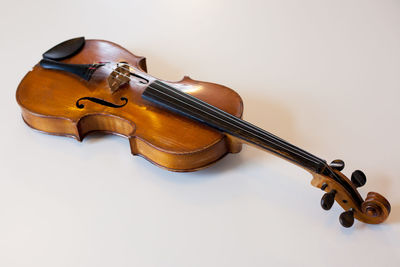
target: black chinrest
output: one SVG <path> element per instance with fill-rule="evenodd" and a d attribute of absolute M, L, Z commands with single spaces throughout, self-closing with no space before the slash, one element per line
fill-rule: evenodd
<path fill-rule="evenodd" d="M 43 58 L 53 60 L 62 60 L 72 56 L 79 52 L 83 47 L 85 43 L 85 38 L 83 37 L 79 37 L 77 38 L 71 39 L 63 42 L 55 46 L 47 51 L 43 54 Z"/>

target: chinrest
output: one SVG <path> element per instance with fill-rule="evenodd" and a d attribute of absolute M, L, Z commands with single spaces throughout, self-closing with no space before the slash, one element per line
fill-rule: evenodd
<path fill-rule="evenodd" d="M 79 37 L 77 38 L 71 39 L 63 42 L 55 46 L 44 53 L 43 56 L 44 59 L 58 60 L 62 60 L 70 57 L 78 53 L 83 47 L 85 43 L 85 38 L 83 37 Z"/>

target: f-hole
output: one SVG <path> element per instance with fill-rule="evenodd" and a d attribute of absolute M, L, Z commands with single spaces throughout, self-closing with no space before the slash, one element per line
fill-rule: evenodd
<path fill-rule="evenodd" d="M 80 108 L 78 109 L 82 109 L 85 107 L 84 104 L 80 103 L 84 100 L 86 100 L 105 106 L 115 108 L 120 108 L 124 106 L 128 103 L 128 99 L 124 97 L 121 97 L 120 100 L 124 103 L 120 104 L 116 104 L 106 101 L 105 100 L 93 97 L 82 97 L 76 101 L 76 107 Z"/>

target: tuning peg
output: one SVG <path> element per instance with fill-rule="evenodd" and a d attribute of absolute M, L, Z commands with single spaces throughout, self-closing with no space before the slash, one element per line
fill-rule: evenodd
<path fill-rule="evenodd" d="M 323 183 L 320 189 L 323 191 L 325 191 L 325 190 L 328 186 L 328 184 L 327 183 Z"/>
<path fill-rule="evenodd" d="M 329 193 L 325 193 L 321 199 L 321 207 L 325 210 L 330 210 L 334 203 L 335 196 L 336 192 L 336 190 L 332 189 Z"/>
<path fill-rule="evenodd" d="M 357 187 L 361 187 L 361 186 L 365 185 L 366 181 L 366 177 L 364 173 L 362 171 L 358 170 L 357 170 L 352 173 L 351 178 L 352 183 Z"/>
<path fill-rule="evenodd" d="M 349 210 L 344 212 L 340 215 L 339 220 L 340 223 L 343 227 L 347 228 L 351 227 L 354 223 L 354 213 L 353 209 L 349 209 Z"/>
<path fill-rule="evenodd" d="M 345 165 L 344 161 L 340 160 L 341 159 L 337 159 L 335 160 L 330 163 L 330 167 L 339 171 L 342 171 L 344 169 Z"/>

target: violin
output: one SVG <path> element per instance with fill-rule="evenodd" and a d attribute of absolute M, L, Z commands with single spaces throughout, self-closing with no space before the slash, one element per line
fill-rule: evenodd
<path fill-rule="evenodd" d="M 43 54 L 42 60 L 29 71 L 19 84 L 16 94 L 17 101 L 21 108 L 23 120 L 32 128 L 48 134 L 72 137 L 80 141 L 90 133 L 99 131 L 122 136 L 128 138 L 132 154 L 141 156 L 158 166 L 168 170 L 180 172 L 195 171 L 209 166 L 222 158 L 227 154 L 240 152 L 242 144 L 249 144 L 278 156 L 308 171 L 312 176 L 311 184 L 325 192 L 321 200 L 322 209 L 329 210 L 335 201 L 345 210 L 338 218 L 342 226 L 351 227 L 356 219 L 365 223 L 374 224 L 382 223 L 389 215 L 391 207 L 389 202 L 382 195 L 370 191 L 364 200 L 357 189 L 366 183 L 366 175 L 360 170 L 353 171 L 350 180 L 342 173 L 345 163 L 341 160 L 334 160 L 329 164 L 324 160 L 242 119 L 243 103 L 239 94 L 227 87 L 213 83 L 193 80 L 186 76 L 180 81 L 176 82 L 161 80 L 148 74 L 144 57 L 137 56 L 117 44 L 102 40 L 87 40 L 82 37 L 60 43 Z"/>

